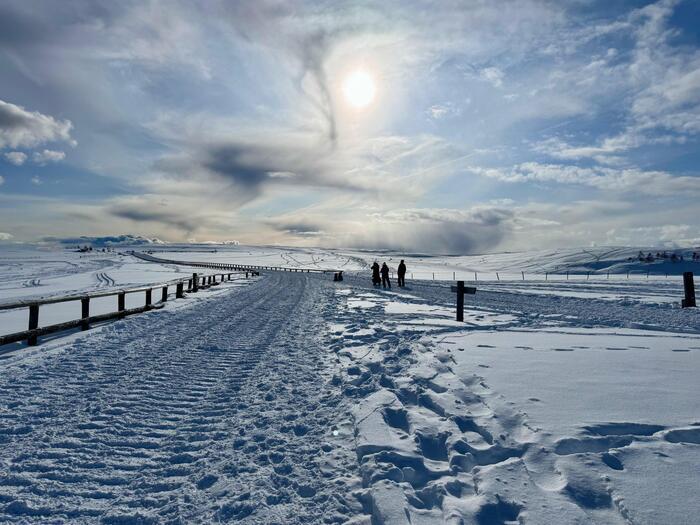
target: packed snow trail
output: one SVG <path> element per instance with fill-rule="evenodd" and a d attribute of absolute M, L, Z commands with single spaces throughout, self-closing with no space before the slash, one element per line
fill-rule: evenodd
<path fill-rule="evenodd" d="M 132 317 L 78 336 L 73 342 L 46 346 L 0 362 L 0 522 L 50 523 L 346 523 L 356 525 L 504 523 L 630 524 L 655 523 L 653 519 L 630 519 L 645 507 L 625 499 L 611 479 L 617 475 L 621 485 L 630 481 L 615 458 L 630 443 L 643 441 L 646 446 L 683 442 L 678 448 L 691 458 L 700 437 L 700 426 L 678 427 L 628 424 L 592 427 L 595 435 L 574 436 L 552 443 L 529 422 L 527 414 L 491 388 L 478 368 L 458 371 L 459 352 L 468 353 L 472 334 L 504 334 L 509 329 L 550 329 L 558 327 L 649 325 L 698 333 L 698 317 L 667 304 L 619 303 L 573 297 L 547 297 L 491 288 L 469 298 L 465 324 L 452 321 L 454 298 L 447 284 L 410 283 L 406 289 L 387 291 L 372 288 L 367 278 L 351 276 L 337 284 L 325 276 L 268 272 L 248 286 L 226 290 L 224 285 L 208 298 L 169 303 L 164 310 Z M 465 336 L 459 346 L 443 340 Z"/>
<path fill-rule="evenodd" d="M 0 384 L 2 404 L 0 437 L 0 522 L 55 522 L 154 523 L 167 522 L 190 523 L 247 519 L 257 523 L 300 523 L 333 522 L 360 506 L 350 495 L 355 458 L 324 443 L 324 435 L 331 435 L 341 397 L 325 388 L 327 364 L 322 314 L 334 290 L 317 278 L 270 274 L 252 284 L 182 310 L 168 310 L 122 320 L 46 356 L 4 364 Z M 333 456 L 333 468 L 329 470 L 322 457 Z"/>

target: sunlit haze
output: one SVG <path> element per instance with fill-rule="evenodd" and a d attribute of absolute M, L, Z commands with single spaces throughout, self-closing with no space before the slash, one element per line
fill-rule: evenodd
<path fill-rule="evenodd" d="M 14 242 L 80 236 L 139 235 L 171 242 L 211 241 L 460 254 L 599 245 L 672 247 L 699 245 L 700 137 L 700 4 L 693 0 L 426 2 L 209 2 L 120 2 L 4 0 L 0 10 L 0 242 Z"/>

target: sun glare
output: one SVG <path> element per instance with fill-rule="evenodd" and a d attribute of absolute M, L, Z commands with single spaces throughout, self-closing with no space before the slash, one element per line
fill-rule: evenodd
<path fill-rule="evenodd" d="M 372 103 L 375 97 L 376 92 L 376 88 L 374 80 L 371 75 L 364 71 L 355 71 L 347 76 L 343 83 L 343 91 L 346 101 L 352 106 L 359 109 L 366 107 Z"/>

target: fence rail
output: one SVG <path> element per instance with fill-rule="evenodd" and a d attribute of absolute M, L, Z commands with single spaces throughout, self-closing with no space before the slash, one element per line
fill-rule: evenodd
<path fill-rule="evenodd" d="M 146 261 L 168 264 L 172 264 L 195 267 L 199 267 L 215 269 L 229 269 L 241 271 L 277 271 L 297 273 L 317 273 L 324 274 L 341 272 L 342 270 L 325 269 L 315 268 L 297 268 L 276 266 L 249 265 L 226 263 L 218 263 L 195 261 L 185 261 L 160 258 L 142 252 L 130 251 L 131 255 Z"/>
<path fill-rule="evenodd" d="M 184 298 L 184 292 L 195 293 L 199 290 L 220 284 L 225 281 L 230 281 L 234 273 L 245 273 L 247 278 L 251 271 L 239 270 L 231 272 L 201 276 L 194 272 L 191 278 L 185 279 L 178 279 L 158 284 L 125 289 L 120 289 L 107 292 L 97 292 L 71 295 L 34 300 L 23 300 L 12 303 L 0 304 L 0 310 L 8 310 L 25 308 L 29 309 L 28 330 L 0 336 L 0 346 L 25 340 L 30 347 L 37 344 L 38 337 L 79 327 L 83 330 L 89 329 L 91 324 L 124 317 L 163 307 L 168 298 L 171 287 L 175 287 L 175 298 Z M 70 302 L 81 301 L 81 317 L 70 321 L 39 327 L 39 310 L 42 305 Z M 117 311 L 95 315 L 90 315 L 90 299 L 117 296 Z M 126 309 L 126 295 L 144 292 L 144 304 L 139 307 Z M 153 290 L 161 290 L 160 302 L 153 303 Z M 259 273 L 253 270 L 253 274 Z"/>

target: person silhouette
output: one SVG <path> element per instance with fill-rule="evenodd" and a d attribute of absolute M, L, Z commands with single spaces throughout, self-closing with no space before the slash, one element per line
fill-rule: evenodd
<path fill-rule="evenodd" d="M 405 286 L 405 282 L 406 266 L 404 262 L 404 260 L 401 260 L 397 270 L 398 280 L 398 285 L 399 287 L 403 287 Z"/>
<path fill-rule="evenodd" d="M 381 280 L 383 288 L 391 288 L 391 284 L 389 278 L 389 268 L 385 262 L 384 262 L 381 268 L 381 275 L 382 279 Z"/>
<path fill-rule="evenodd" d="M 375 261 L 371 267 L 372 271 L 372 282 L 374 286 L 378 286 L 381 282 L 380 275 L 380 268 L 377 262 Z"/>

